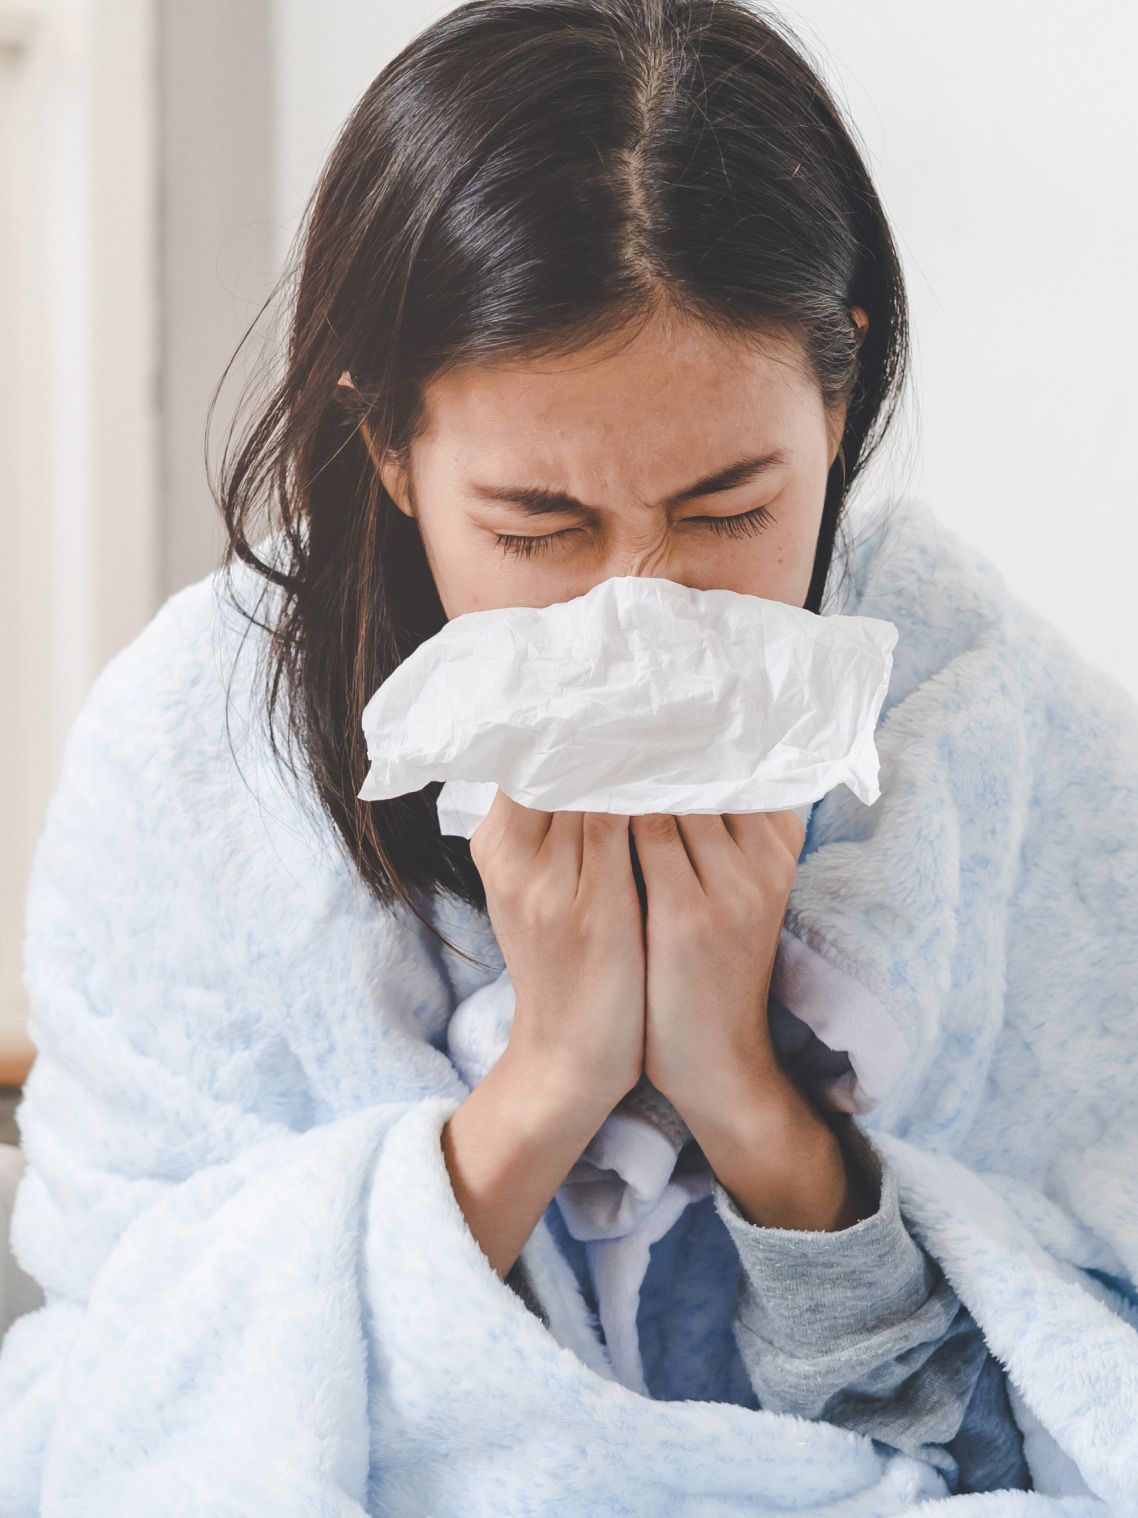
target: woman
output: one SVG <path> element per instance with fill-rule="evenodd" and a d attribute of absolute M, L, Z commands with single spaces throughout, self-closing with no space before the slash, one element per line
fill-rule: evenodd
<path fill-rule="evenodd" d="M 370 694 L 419 643 L 464 611 L 564 601 L 614 574 L 659 575 L 819 609 L 836 603 L 833 555 L 848 493 L 889 427 L 907 366 L 906 305 L 895 247 L 869 175 L 829 95 L 779 22 L 736 0 L 477 0 L 438 19 L 382 71 L 346 122 L 312 200 L 284 373 L 220 486 L 235 616 L 209 580 L 174 596 L 143 635 L 105 670 L 75 730 L 33 875 L 26 952 L 37 1058 L 19 1115 L 29 1166 L 13 1220 L 16 1253 L 46 1287 L 48 1306 L 14 1325 L 0 1360 L 4 1511 L 448 1513 L 696 1511 L 827 1510 L 859 1492 L 864 1513 L 903 1512 L 917 1498 L 1033 1486 L 1003 1367 L 943 1272 L 906 1224 L 888 1147 L 806 1095 L 807 1066 L 771 1042 L 766 1006 L 804 832 L 791 813 L 676 818 L 533 812 L 500 795 L 470 844 L 438 833 L 435 787 L 371 806 L 355 799 L 368 763 L 359 719 Z M 717 1178 L 713 1198 L 654 1252 L 641 1319 L 652 1398 L 613 1386 L 602 1347 L 582 1332 L 569 1356 L 548 1323 L 586 1320 L 590 1285 L 552 1199 L 591 1134 L 643 1075 L 676 1106 Z M 443 1054 L 447 1018 L 499 947 L 518 996 L 508 1052 L 469 1094 Z M 514 1269 L 530 1236 L 557 1239 L 562 1256 Z M 271 722 L 281 705 L 301 763 L 285 760 Z M 449 899 L 469 949 L 438 932 Z M 686 1011 L 709 985 L 716 1008 L 696 1026 Z M 252 527 L 267 500 L 280 520 L 261 541 Z"/>

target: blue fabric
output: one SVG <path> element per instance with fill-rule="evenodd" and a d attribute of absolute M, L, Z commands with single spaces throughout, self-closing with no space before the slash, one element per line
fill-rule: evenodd
<path fill-rule="evenodd" d="M 672 1228 L 651 1247 L 649 1266 L 641 1292 L 638 1325 L 646 1379 L 652 1399 L 730 1403 L 754 1410 L 761 1407 L 739 1349 L 732 1324 L 745 1272 L 734 1242 L 709 1196 L 687 1207 Z M 939 1415 L 959 1424 L 940 1466 L 951 1493 L 1032 1489 L 1023 1456 L 1022 1437 L 1009 1405 L 1004 1372 L 984 1347 L 981 1332 L 966 1309 L 953 1297 L 957 1312 L 946 1328 L 928 1344 L 922 1361 L 902 1388 L 904 1399 L 921 1401 L 926 1419 Z M 596 1312 L 596 1298 L 583 1245 L 568 1232 L 555 1198 L 545 1213 L 545 1222 L 573 1271 L 589 1310 Z M 966 1366 L 969 1379 L 961 1397 L 955 1393 Z M 921 1344 L 920 1331 L 909 1335 L 907 1345 Z M 832 1407 L 827 1418 L 841 1422 Z M 913 1386 L 924 1373 L 924 1387 Z"/>
<path fill-rule="evenodd" d="M 669 1231 L 651 1247 L 648 1268 L 642 1288 L 637 1321 L 646 1381 L 653 1399 L 721 1401 L 754 1409 L 759 1406 L 732 1332 L 732 1315 L 741 1282 L 742 1268 L 737 1251 L 709 1196 L 687 1207 Z M 555 1197 L 545 1212 L 545 1221 L 574 1273 L 589 1310 L 596 1311 L 596 1298 L 583 1244 L 568 1232 Z"/>

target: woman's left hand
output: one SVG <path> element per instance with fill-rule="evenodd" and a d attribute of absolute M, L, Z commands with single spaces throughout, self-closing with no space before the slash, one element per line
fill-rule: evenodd
<path fill-rule="evenodd" d="M 632 815 L 630 825 L 646 888 L 646 967 L 645 1074 L 689 1123 L 699 1114 L 712 1119 L 744 1096 L 784 1091 L 789 1080 L 778 1063 L 770 1036 L 767 1006 L 778 942 L 805 834 L 804 825 L 793 811 L 738 814 Z"/>

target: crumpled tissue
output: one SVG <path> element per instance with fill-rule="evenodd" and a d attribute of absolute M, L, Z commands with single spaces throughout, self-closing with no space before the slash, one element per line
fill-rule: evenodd
<path fill-rule="evenodd" d="M 409 655 L 371 696 L 362 716 L 370 767 L 357 797 L 368 801 L 395 797 L 444 778 L 436 803 L 441 832 L 470 838 L 501 788 L 515 801 L 531 808 L 640 814 L 733 813 L 794 809 L 804 822 L 811 804 L 841 782 L 868 805 L 880 795 L 874 729 L 889 683 L 898 629 L 888 620 L 858 615 L 821 615 L 787 603 L 724 589 L 698 590 L 661 577 L 614 576 L 575 598 L 541 607 L 506 607 L 459 614 Z"/>

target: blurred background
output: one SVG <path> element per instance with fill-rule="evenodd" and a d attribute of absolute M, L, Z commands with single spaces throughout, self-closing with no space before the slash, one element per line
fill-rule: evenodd
<path fill-rule="evenodd" d="M 18 1086 L 31 1061 L 19 964 L 26 876 L 69 728 L 97 671 L 142 628 L 170 593 L 214 570 L 223 543 L 202 460 L 207 406 L 223 368 L 275 282 L 317 173 L 352 105 L 388 59 L 451 4 L 409 0 L 0 0 L 0 575 L 3 831 L 0 847 L 0 1085 Z M 919 496 L 995 561 L 1011 586 L 1138 698 L 1137 617 L 1129 595 L 1138 540 L 1130 449 L 1138 392 L 1135 313 L 1138 11 L 1120 0 L 1094 0 L 1077 12 L 1047 1 L 813 0 L 781 7 L 854 123 L 890 215 L 906 268 L 914 323 L 914 378 L 897 436 L 851 502 L 855 513 L 885 496 Z M 226 383 L 210 437 L 215 459 L 257 342 Z"/>

